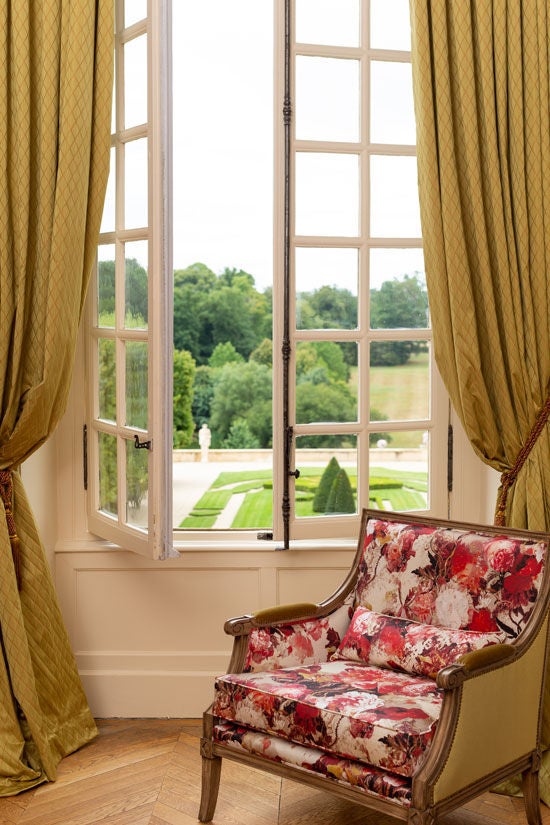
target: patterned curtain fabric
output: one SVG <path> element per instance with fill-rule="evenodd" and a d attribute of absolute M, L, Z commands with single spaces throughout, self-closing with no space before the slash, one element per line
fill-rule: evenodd
<path fill-rule="evenodd" d="M 111 96 L 113 79 L 113 0 L 7 0 L 0 4 L 0 490 L 0 631 L 0 795 L 10 795 L 54 777 L 59 759 L 91 739 L 96 731 L 79 679 L 54 592 L 48 566 L 17 469 L 22 462 L 48 438 L 63 413 L 68 394 L 80 315 L 95 253 L 109 165 Z M 14 559 L 20 567 L 19 582 Z"/>
<path fill-rule="evenodd" d="M 417 127 L 420 201 L 436 359 L 453 404 L 480 459 L 505 474 L 503 481 L 510 491 L 500 519 L 513 527 L 550 530 L 550 433 L 544 417 L 550 388 L 550 174 L 549 3 L 545 0 L 410 0 L 413 41 L 413 73 Z M 550 702 L 547 696 L 544 740 L 550 744 Z M 544 800 L 550 805 L 550 781 L 545 781 Z"/>

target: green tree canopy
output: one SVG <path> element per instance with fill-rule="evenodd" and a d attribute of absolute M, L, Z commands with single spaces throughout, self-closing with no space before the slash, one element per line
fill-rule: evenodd
<path fill-rule="evenodd" d="M 266 447 L 270 444 L 265 442 L 265 432 L 267 427 L 270 435 L 271 429 L 271 415 L 266 419 L 266 414 L 271 407 L 272 389 L 272 372 L 267 366 L 250 361 L 242 364 L 227 364 L 216 372 L 209 425 L 212 432 L 213 447 L 221 445 L 228 435 L 232 424 L 237 418 L 247 422 L 251 432 L 257 437 L 262 447 Z M 262 433 L 258 432 L 261 425 Z"/>
<path fill-rule="evenodd" d="M 240 363 L 244 362 L 243 356 L 239 354 L 231 342 L 227 340 L 227 342 L 217 344 L 210 357 L 208 363 L 209 367 L 214 368 L 218 368 L 230 363 Z"/>
<path fill-rule="evenodd" d="M 173 382 L 173 412 L 174 448 L 179 449 L 190 447 L 195 427 L 192 414 L 193 388 L 195 373 L 195 363 L 190 353 L 186 351 L 174 350 Z"/>
<path fill-rule="evenodd" d="M 416 329 L 428 327 L 428 297 L 424 284 L 416 274 L 411 276 L 405 275 L 400 279 L 385 281 L 380 288 L 371 290 L 371 326 L 375 329 Z M 392 366 L 406 363 L 413 353 L 424 351 L 427 347 L 420 341 L 376 341 L 371 344 L 370 360 L 371 366 Z"/>

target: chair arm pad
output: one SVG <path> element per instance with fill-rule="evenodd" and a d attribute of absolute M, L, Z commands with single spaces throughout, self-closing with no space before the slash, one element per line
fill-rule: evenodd
<path fill-rule="evenodd" d="M 509 644 L 495 644 L 467 653 L 460 657 L 456 663 L 443 668 L 439 672 L 436 679 L 438 687 L 445 689 L 453 689 L 469 678 L 478 675 L 482 672 L 502 662 L 509 660 L 517 655 L 515 647 Z"/>
<path fill-rule="evenodd" d="M 316 617 L 318 606 L 312 603 L 291 603 L 263 609 L 254 613 L 252 617 L 253 625 L 260 626 L 280 623 L 281 622 L 291 622 L 308 618 L 312 619 Z"/>

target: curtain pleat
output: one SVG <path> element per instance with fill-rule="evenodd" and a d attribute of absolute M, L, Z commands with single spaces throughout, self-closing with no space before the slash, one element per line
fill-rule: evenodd
<path fill-rule="evenodd" d="M 96 732 L 60 613 L 45 555 L 17 469 L 49 437 L 64 412 L 70 385 L 78 328 L 96 247 L 109 168 L 114 23 L 113 0 L 8 0 L 0 5 L 0 467 L 6 502 L 0 506 L 0 627 L 2 655 L 0 665 L 0 795 L 11 795 L 55 776 L 59 759 L 91 739 Z M 15 575 L 14 556 L 20 561 L 20 582 Z M 16 536 L 9 518 L 12 509 Z"/>

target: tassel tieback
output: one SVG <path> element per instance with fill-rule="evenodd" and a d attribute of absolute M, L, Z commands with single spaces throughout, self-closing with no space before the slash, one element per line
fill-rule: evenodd
<path fill-rule="evenodd" d="M 21 565 L 20 542 L 16 529 L 13 511 L 13 479 L 11 470 L 0 470 L 0 494 L 4 507 L 7 526 L 18 589 L 20 591 L 22 586 L 21 571 Z"/>
<path fill-rule="evenodd" d="M 500 487 L 497 499 L 495 521 L 496 526 L 506 526 L 506 511 L 508 491 L 515 482 L 519 473 L 550 416 L 550 395 L 541 409 L 525 443 L 521 449 L 511 469 L 502 473 L 500 481 Z"/>

